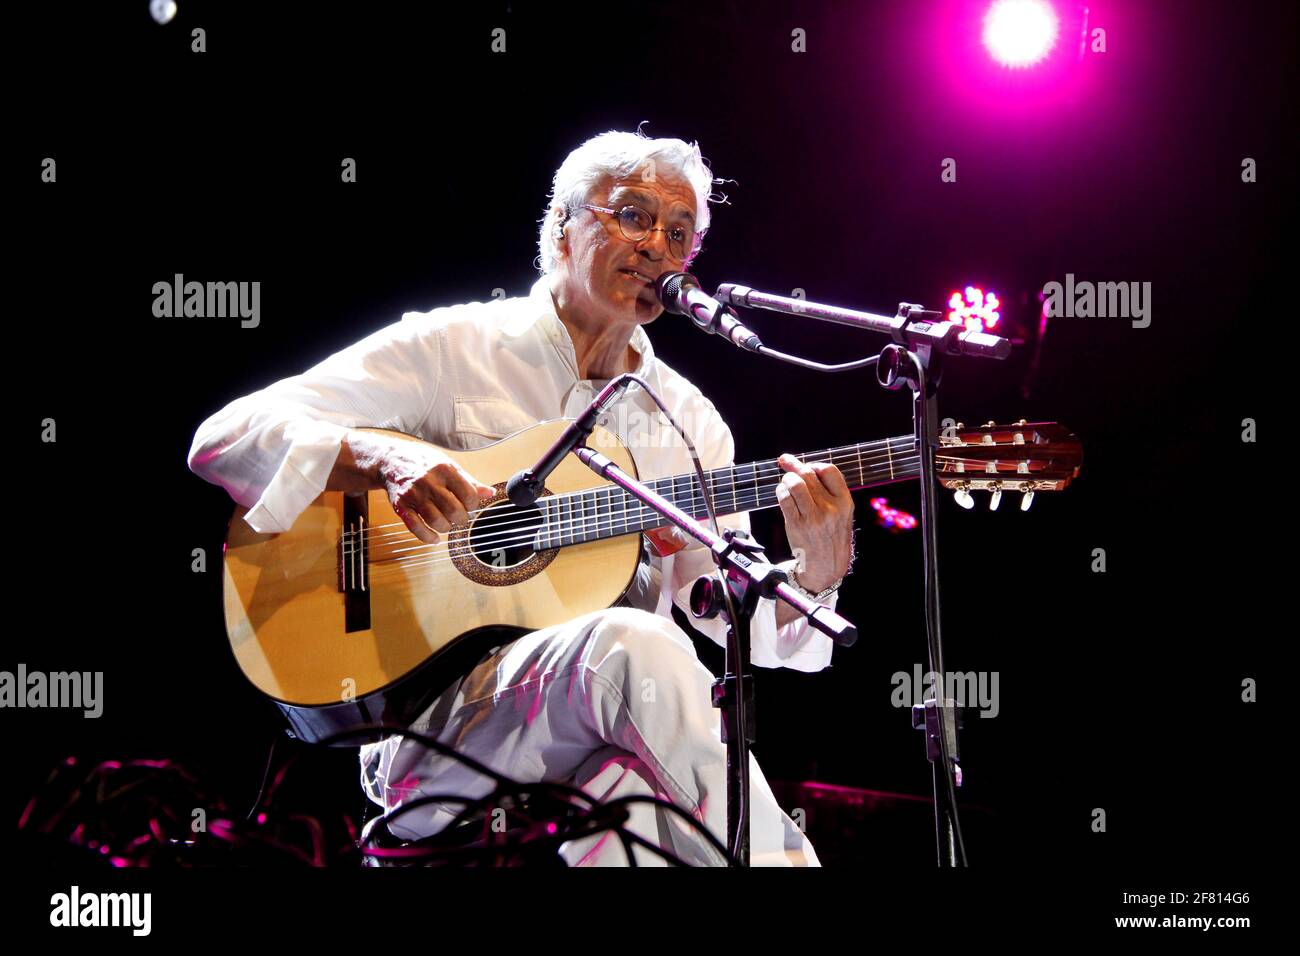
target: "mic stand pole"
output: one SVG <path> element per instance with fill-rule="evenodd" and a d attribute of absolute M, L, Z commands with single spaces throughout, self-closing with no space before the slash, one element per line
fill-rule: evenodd
<path fill-rule="evenodd" d="M 955 788 L 962 785 L 955 700 L 946 696 L 948 688 L 941 641 L 936 522 L 937 514 L 935 461 L 939 443 L 937 399 L 943 359 L 941 349 L 922 347 L 916 353 L 894 343 L 883 349 L 876 366 L 878 382 L 887 389 L 897 389 L 906 383 L 913 391 L 914 434 L 920 462 L 921 519 L 925 584 L 925 617 L 930 675 L 934 675 L 934 694 L 912 708 L 912 726 L 925 732 L 927 758 L 932 764 L 937 858 L 939 866 L 966 866 L 966 853 L 958 819 Z M 900 316 L 906 318 L 908 312 L 919 307 L 900 305 Z"/>
<path fill-rule="evenodd" d="M 608 457 L 585 445 L 574 450 L 579 459 L 601 477 L 613 482 L 687 534 L 708 546 L 718 568 L 725 574 L 728 589 L 734 594 L 735 619 L 729 618 L 725 677 L 712 685 L 712 704 L 722 710 L 723 739 L 727 748 L 727 847 L 741 866 L 749 866 L 749 745 L 754 741 L 752 675 L 748 674 L 750 622 L 759 597 L 776 597 L 795 607 L 813 627 L 842 646 L 851 646 L 857 639 L 856 627 L 831 609 L 808 599 L 788 585 L 785 571 L 751 556 L 761 550 L 742 533 L 730 528 L 722 538 L 618 467 Z M 698 617 L 715 615 L 725 602 L 715 579 L 705 576 L 698 580 L 692 592 L 692 611 Z"/>

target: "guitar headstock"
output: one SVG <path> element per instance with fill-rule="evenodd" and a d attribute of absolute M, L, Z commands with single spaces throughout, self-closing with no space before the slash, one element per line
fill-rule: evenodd
<path fill-rule="evenodd" d="M 961 423 L 942 432 L 936 456 L 936 478 L 943 487 L 954 490 L 958 504 L 969 509 L 975 503 L 969 492 L 982 490 L 991 492 L 990 509 L 997 509 L 1003 491 L 1023 491 L 1021 510 L 1028 510 L 1036 491 L 1062 491 L 1079 473 L 1082 460 L 1082 445 L 1077 436 L 1058 423 L 1021 421 L 1007 426 L 991 422 L 970 429 Z"/>

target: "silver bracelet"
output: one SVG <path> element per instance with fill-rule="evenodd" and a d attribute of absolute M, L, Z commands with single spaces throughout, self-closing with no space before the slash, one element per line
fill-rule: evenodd
<path fill-rule="evenodd" d="M 838 589 L 844 581 L 843 577 L 830 586 L 817 593 L 812 592 L 798 582 L 796 570 L 797 561 L 787 562 L 788 570 L 787 574 L 790 585 L 813 601 L 820 602 Z"/>

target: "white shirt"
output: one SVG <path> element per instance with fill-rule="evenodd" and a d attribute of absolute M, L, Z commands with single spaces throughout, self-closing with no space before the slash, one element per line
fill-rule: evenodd
<path fill-rule="evenodd" d="M 604 382 L 579 379 L 575 352 L 567 330 L 555 311 L 547 277 L 540 278 L 526 296 L 412 312 L 307 370 L 236 400 L 204 421 L 196 432 L 188 460 L 191 471 L 226 490 L 236 502 L 250 509 L 244 518 L 256 532 L 284 532 L 324 490 L 348 428 L 365 426 L 399 430 L 448 449 L 475 449 L 543 420 L 578 417 Z M 711 402 L 692 384 L 656 357 L 644 328 L 638 327 L 630 341 L 641 362 L 633 371 L 649 383 L 691 437 L 705 470 L 735 464 L 733 435 Z M 642 480 L 693 473 L 690 454 L 644 390 L 634 384 L 600 422 L 629 445 Z M 725 621 L 690 618 L 689 593 L 696 578 L 716 568 L 706 548 L 692 540 L 688 547 L 661 559 L 649 546 L 624 603 L 672 618 L 669 594 L 701 633 L 725 647 Z M 833 642 L 798 619 L 778 629 L 773 599 L 761 599 L 751 624 L 751 663 L 814 672 L 829 666 Z M 719 517 L 719 525 L 750 529 L 747 514 Z"/>

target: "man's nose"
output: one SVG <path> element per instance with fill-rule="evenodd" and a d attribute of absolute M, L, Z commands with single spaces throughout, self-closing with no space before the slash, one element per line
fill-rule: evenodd
<path fill-rule="evenodd" d="M 658 261 L 664 258 L 667 253 L 667 245 L 666 230 L 662 229 L 651 230 L 637 245 L 638 251 L 645 255 L 653 261 Z"/>

